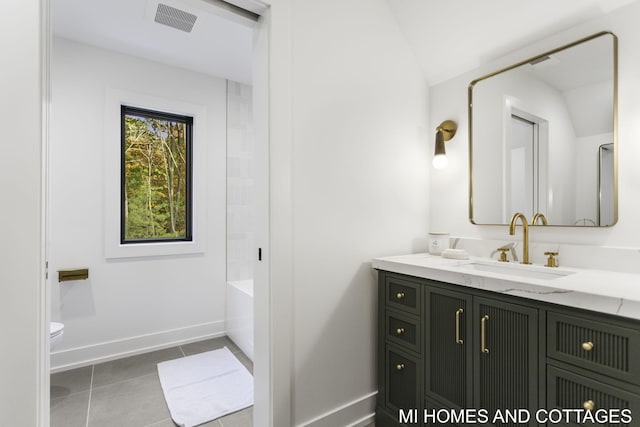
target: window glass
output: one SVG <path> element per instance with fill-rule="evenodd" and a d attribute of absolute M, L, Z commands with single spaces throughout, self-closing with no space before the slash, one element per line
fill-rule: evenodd
<path fill-rule="evenodd" d="M 192 241 L 191 216 L 191 156 L 193 118 L 169 113 L 122 106 L 121 113 L 122 136 L 121 141 L 121 244 L 168 241 Z"/>

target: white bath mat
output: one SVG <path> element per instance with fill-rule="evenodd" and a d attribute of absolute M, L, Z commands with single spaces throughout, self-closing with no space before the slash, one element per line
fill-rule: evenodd
<path fill-rule="evenodd" d="M 221 349 L 160 363 L 157 366 L 162 389 L 172 418 L 178 426 L 192 427 L 253 405 L 253 377 L 248 371 L 226 347 Z"/>

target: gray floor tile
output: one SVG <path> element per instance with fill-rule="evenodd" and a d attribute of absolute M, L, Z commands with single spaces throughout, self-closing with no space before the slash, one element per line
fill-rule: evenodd
<path fill-rule="evenodd" d="M 90 394 L 89 390 L 68 395 L 63 397 L 50 400 L 50 427 L 86 427 L 88 406 Z"/>
<path fill-rule="evenodd" d="M 176 427 L 176 425 L 170 418 L 151 424 L 146 425 L 143 427 Z"/>
<path fill-rule="evenodd" d="M 178 347 L 175 347 L 124 358 L 95 365 L 93 377 L 93 387 L 99 387 L 124 381 L 152 374 L 157 372 L 157 363 L 183 357 L 182 353 Z"/>
<path fill-rule="evenodd" d="M 183 351 L 186 356 L 202 353 L 203 352 L 215 350 L 223 348 L 225 345 L 233 354 L 238 352 L 241 350 L 226 336 L 220 337 L 206 340 L 183 345 L 181 347 Z"/>
<path fill-rule="evenodd" d="M 94 387 L 92 391 L 91 404 L 89 414 L 89 427 L 139 427 L 159 422 L 170 418 L 157 373 L 133 379 L 101 387 Z"/>
<path fill-rule="evenodd" d="M 247 369 L 253 374 L 253 363 L 232 340 L 225 336 L 208 340 L 193 343 L 181 346 L 182 349 L 186 356 L 193 355 L 208 351 L 216 350 L 226 346 Z"/>
<path fill-rule="evenodd" d="M 240 352 L 234 354 L 238 360 L 242 363 L 242 365 L 246 367 L 249 372 L 253 375 L 253 363 L 244 353 Z"/>
<path fill-rule="evenodd" d="M 253 427 L 253 406 L 226 416 L 219 419 L 219 420 L 223 427 Z"/>
<path fill-rule="evenodd" d="M 213 420 L 213 421 L 203 424 L 197 427 L 222 427 L 222 426 L 219 420 Z"/>
<path fill-rule="evenodd" d="M 50 375 L 50 391 L 51 399 L 54 399 L 70 395 L 75 393 L 87 391 L 90 389 L 91 382 L 92 366 L 88 366 Z"/>
<path fill-rule="evenodd" d="M 88 427 L 176 427 L 175 423 L 171 420 L 157 374 L 157 363 L 183 357 L 183 351 L 186 356 L 227 347 L 251 373 L 254 365 L 228 337 L 221 337 L 177 347 L 126 358 L 51 375 L 51 427 L 85 427 L 89 418 Z M 253 409 L 249 408 L 202 425 L 202 427 L 252 427 Z"/>
<path fill-rule="evenodd" d="M 152 424 L 143 427 L 177 427 L 177 423 L 176 425 L 171 419 L 166 419 L 168 420 L 163 420 L 160 422 Z M 222 427 L 222 426 L 218 420 L 214 420 L 204 424 L 201 424 L 197 427 Z"/>

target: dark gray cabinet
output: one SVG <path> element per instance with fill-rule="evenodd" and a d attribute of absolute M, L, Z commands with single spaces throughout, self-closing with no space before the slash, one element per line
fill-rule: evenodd
<path fill-rule="evenodd" d="M 525 409 L 534 413 L 538 407 L 538 309 L 524 305 L 509 303 L 483 297 L 474 297 L 474 311 L 476 323 L 474 330 L 476 337 L 474 341 L 475 347 L 472 352 L 474 356 L 474 408 L 485 408 L 489 414 L 494 414 L 498 411 Z M 518 425 L 511 422 L 499 425 Z M 529 425 L 536 425 L 532 420 Z"/>
<path fill-rule="evenodd" d="M 378 340 L 380 344 L 380 352 L 378 360 L 378 380 L 381 385 L 377 396 L 379 408 L 385 408 L 377 412 L 376 427 L 397 426 L 400 419 L 415 421 L 423 407 L 423 372 L 424 364 L 423 325 L 423 284 L 421 280 L 397 275 L 381 274 L 379 280 L 379 317 Z"/>
<path fill-rule="evenodd" d="M 587 408 L 604 417 L 596 424 L 608 426 L 640 425 L 640 329 L 637 322 L 594 315 L 589 313 L 578 313 L 550 310 L 547 315 L 547 364 L 546 371 L 547 407 L 560 409 Z M 607 417 L 622 409 L 628 410 L 633 420 L 627 423 L 623 418 L 612 420 Z M 572 422 L 568 425 L 583 425 L 584 423 Z"/>
<path fill-rule="evenodd" d="M 590 404 L 595 411 L 601 410 L 601 417 L 607 417 L 607 421 L 612 421 L 611 416 L 616 415 L 620 418 L 614 422 L 605 422 L 605 418 L 600 418 L 601 422 L 595 424 L 600 425 L 610 426 L 631 425 L 638 425 L 638 414 L 640 414 L 640 393 L 634 392 L 622 383 L 617 383 L 611 380 L 587 374 L 569 366 L 560 368 L 550 364 L 547 369 L 548 407 L 564 409 L 582 408 Z M 635 423 L 625 423 L 619 411 L 624 408 L 629 410 L 632 417 L 636 418 Z M 569 425 L 583 425 L 587 423 L 570 420 Z"/>
<path fill-rule="evenodd" d="M 484 408 L 490 416 L 498 412 L 528 410 L 531 417 L 527 425 L 539 425 L 534 415 L 540 410 L 549 411 L 554 409 L 629 410 L 636 416 L 634 422 L 609 425 L 640 425 L 640 321 L 601 314 L 420 278 L 379 271 L 378 381 L 379 385 L 376 415 L 376 427 L 407 425 L 425 426 L 431 424 L 423 422 L 424 411 L 459 411 L 465 409 Z M 504 426 L 524 425 L 508 421 L 489 425 Z M 435 425 L 457 425 L 453 422 L 439 422 Z"/>
<path fill-rule="evenodd" d="M 553 312 L 548 313 L 547 332 L 548 353 L 551 358 L 599 372 L 624 381 L 640 381 L 640 330 L 624 327 L 599 320 L 595 320 Z"/>
<path fill-rule="evenodd" d="M 425 319 L 429 319 L 426 323 L 425 382 L 425 394 L 430 401 L 441 402 L 444 406 L 459 409 L 473 407 L 472 368 L 472 353 L 473 347 L 472 328 L 472 297 L 460 292 L 425 286 L 426 302 Z"/>
<path fill-rule="evenodd" d="M 388 346 L 386 352 L 385 381 L 387 385 L 388 393 L 386 393 L 386 406 L 395 413 L 400 409 L 417 408 L 421 406 L 420 401 L 420 392 L 421 360 L 410 354 L 404 352 L 400 349 L 393 346 Z"/>
<path fill-rule="evenodd" d="M 427 346 L 425 350 L 425 394 L 427 399 L 453 409 L 483 408 L 492 414 L 499 410 L 537 408 L 538 398 L 538 309 L 440 288 L 436 285 L 425 284 L 426 303 L 425 317 Z"/>

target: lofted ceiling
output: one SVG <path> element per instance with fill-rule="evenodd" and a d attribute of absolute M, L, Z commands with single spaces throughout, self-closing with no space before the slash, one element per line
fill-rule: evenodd
<path fill-rule="evenodd" d="M 53 35 L 175 66 L 244 83 L 251 83 L 251 76 L 253 25 L 251 20 L 239 17 L 220 7 L 210 0 L 160 0 L 161 3 L 197 16 L 193 30 L 189 33 L 158 23 L 154 21 L 159 0 L 53 0 L 51 10 Z"/>
<path fill-rule="evenodd" d="M 429 1 L 421 0 L 386 0 L 400 28 L 414 52 L 428 82 L 432 85 L 449 79 L 538 40 L 631 3 L 638 0 L 452 0 Z"/>
<path fill-rule="evenodd" d="M 429 84 L 435 84 L 448 79 L 544 37 L 639 0 L 386 0 L 394 17 L 415 54 Z M 249 20 L 235 17 L 216 5 L 216 0 L 160 0 L 165 4 L 196 15 L 197 19 L 192 32 L 188 33 L 153 22 L 158 0 L 56 0 L 52 3 L 52 26 L 54 35 L 113 50 L 245 83 L 251 83 L 252 24 Z M 251 0 L 227 0 L 245 6 L 256 3 Z"/>

